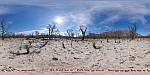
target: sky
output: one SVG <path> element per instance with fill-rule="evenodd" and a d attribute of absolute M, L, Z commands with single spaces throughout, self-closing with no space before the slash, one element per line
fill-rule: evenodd
<path fill-rule="evenodd" d="M 150 33 L 150 1 L 146 0 L 73 0 L 23 0 L 0 0 L 0 17 L 4 18 L 6 23 L 8 26 L 8 30 L 9 32 L 18 33 L 30 34 L 36 31 L 38 31 L 41 33 L 48 33 L 48 32 L 47 28 L 48 24 L 56 24 L 57 27 L 62 35 L 64 34 L 65 35 L 68 29 L 73 29 L 73 31 L 79 33 L 79 28 L 82 24 L 88 28 L 87 33 L 98 33 L 115 30 L 124 29 L 128 29 L 128 26 L 132 24 L 132 23 L 136 23 L 137 27 L 137 31 L 139 34 L 146 35 Z"/>

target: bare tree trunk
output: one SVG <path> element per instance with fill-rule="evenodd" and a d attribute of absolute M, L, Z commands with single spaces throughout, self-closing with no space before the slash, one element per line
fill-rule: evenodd
<path fill-rule="evenodd" d="M 82 40 L 86 39 L 85 38 L 85 32 L 82 33 L 83 37 L 82 35 Z"/>
<path fill-rule="evenodd" d="M 87 29 L 88 28 L 84 26 L 80 26 L 80 30 L 82 34 L 82 40 L 86 39 L 85 38 L 85 34 Z"/>
<path fill-rule="evenodd" d="M 49 32 L 48 37 L 50 41 L 50 28 L 48 28 Z"/>
<path fill-rule="evenodd" d="M 4 40 L 4 32 L 2 32 L 2 40 Z"/>
<path fill-rule="evenodd" d="M 1 22 L 0 20 L 1 26 L 1 31 L 2 35 L 1 33 L 2 40 L 4 40 L 4 35 L 6 31 L 6 28 L 4 27 L 6 27 L 4 19 L 5 18 L 1 18 Z"/>

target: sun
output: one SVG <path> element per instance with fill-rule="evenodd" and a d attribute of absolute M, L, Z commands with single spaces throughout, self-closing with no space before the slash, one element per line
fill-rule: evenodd
<path fill-rule="evenodd" d="M 62 25 L 63 23 L 64 25 L 65 18 L 62 16 L 55 16 L 54 19 L 54 23 Z"/>

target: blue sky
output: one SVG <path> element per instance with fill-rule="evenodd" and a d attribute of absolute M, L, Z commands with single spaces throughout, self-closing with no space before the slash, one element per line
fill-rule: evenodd
<path fill-rule="evenodd" d="M 57 27 L 62 34 L 66 33 L 67 29 L 72 29 L 76 32 L 79 32 L 79 27 L 80 25 L 84 25 L 88 27 L 88 32 L 93 32 L 97 33 L 114 30 L 119 29 L 128 29 L 128 25 L 132 23 L 136 22 L 138 28 L 137 32 L 141 34 L 145 35 L 149 34 L 150 30 L 150 2 L 147 0 L 104 0 L 76 0 L 77 1 L 69 0 L 37 0 L 27 0 L 0 0 L 0 16 L 2 16 L 5 18 L 8 25 L 8 28 L 10 32 L 19 33 L 25 33 L 27 34 L 35 32 L 33 31 L 38 31 L 41 33 L 47 33 L 47 29 L 46 28 L 49 24 L 56 23 Z"/>

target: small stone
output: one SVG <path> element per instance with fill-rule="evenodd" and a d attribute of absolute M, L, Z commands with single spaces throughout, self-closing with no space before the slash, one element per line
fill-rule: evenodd
<path fill-rule="evenodd" d="M 58 60 L 58 58 L 54 58 L 56 57 L 52 58 L 52 60 Z"/>
<path fill-rule="evenodd" d="M 136 57 L 134 56 L 130 56 L 129 59 L 131 61 L 135 61 Z"/>
<path fill-rule="evenodd" d="M 74 54 L 72 51 L 71 54 Z"/>
<path fill-rule="evenodd" d="M 75 59 L 80 59 L 82 58 L 72 57 Z"/>

